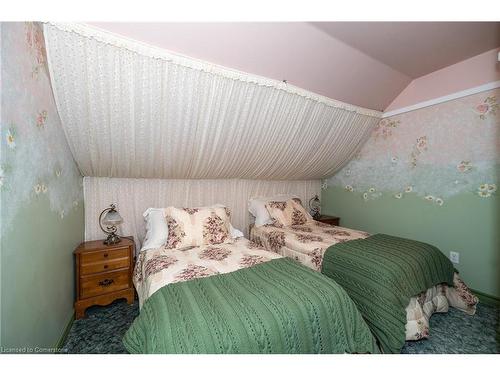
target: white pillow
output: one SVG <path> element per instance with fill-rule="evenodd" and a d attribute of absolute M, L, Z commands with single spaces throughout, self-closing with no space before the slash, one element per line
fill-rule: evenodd
<path fill-rule="evenodd" d="M 248 210 L 255 218 L 255 226 L 258 227 L 267 224 L 273 223 L 273 220 L 269 214 L 268 210 L 265 206 L 267 202 L 272 201 L 284 202 L 290 199 L 295 198 L 300 198 L 296 195 L 286 194 L 283 194 L 270 197 L 256 197 L 249 200 Z"/>
<path fill-rule="evenodd" d="M 143 214 L 146 224 L 146 234 L 141 251 L 156 248 L 162 247 L 166 243 L 168 236 L 168 228 L 165 217 L 164 213 L 164 209 L 160 208 L 148 208 Z"/>
<path fill-rule="evenodd" d="M 239 230 L 233 227 L 231 223 L 230 225 L 230 234 L 233 239 L 239 238 L 240 237 L 244 237 L 244 233 Z"/>

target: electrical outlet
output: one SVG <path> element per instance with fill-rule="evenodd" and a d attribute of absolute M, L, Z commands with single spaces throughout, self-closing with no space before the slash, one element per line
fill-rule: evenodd
<path fill-rule="evenodd" d="M 458 252 L 450 251 L 449 258 L 450 259 L 452 263 L 459 264 L 459 254 Z"/>

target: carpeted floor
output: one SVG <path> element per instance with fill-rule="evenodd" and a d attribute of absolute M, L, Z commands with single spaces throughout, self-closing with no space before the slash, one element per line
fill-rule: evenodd
<path fill-rule="evenodd" d="M 424 353 L 428 354 L 457 353 L 465 354 L 482 353 L 500 353 L 500 338 L 497 333 L 500 322 L 499 318 L 500 312 L 499 308 L 479 304 L 476 316 L 469 316 L 453 308 L 446 314 L 434 314 L 431 319 L 431 338 L 415 342 L 407 342 L 401 353 L 419 354 Z M 87 318 L 75 321 L 71 328 L 63 348 L 63 352 L 70 353 L 127 353 L 121 341 L 125 332 L 138 314 L 138 305 L 137 301 L 132 305 L 127 305 L 125 301 L 117 301 L 106 307 L 92 307 L 87 310 Z"/>

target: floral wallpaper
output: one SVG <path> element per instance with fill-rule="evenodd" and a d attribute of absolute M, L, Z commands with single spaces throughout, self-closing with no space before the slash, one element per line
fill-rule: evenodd
<path fill-rule="evenodd" d="M 47 66 L 42 26 L 37 23 L 1 23 L 1 38 L 2 51 L 1 62 L 1 116 L 0 129 L 1 133 L 0 190 L 2 197 L 2 216 L 4 229 L 8 229 L 10 222 L 23 202 L 28 202 L 45 196 L 49 199 L 51 210 L 58 213 L 62 220 L 71 211 L 83 203 L 82 178 L 69 149 L 60 121 L 53 98 Z"/>
<path fill-rule="evenodd" d="M 324 187 L 330 185 L 339 186 L 367 201 L 389 193 L 394 199 L 403 199 L 408 194 L 415 194 L 421 197 L 423 201 L 442 207 L 448 198 L 461 193 L 473 193 L 480 199 L 487 199 L 496 194 L 499 181 L 500 163 L 500 113 L 499 108 L 500 88 L 477 94 L 383 119 L 376 126 L 371 137 L 354 158 L 338 173 L 324 182 Z"/>

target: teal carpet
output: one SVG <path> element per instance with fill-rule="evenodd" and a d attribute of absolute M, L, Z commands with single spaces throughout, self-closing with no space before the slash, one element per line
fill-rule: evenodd
<path fill-rule="evenodd" d="M 453 308 L 446 314 L 433 314 L 430 323 L 430 338 L 414 342 L 407 342 L 401 353 L 418 354 L 449 354 L 500 353 L 500 338 L 498 332 L 500 321 L 499 316 L 500 312 L 499 308 L 480 304 L 475 316 L 469 316 Z M 121 341 L 124 334 L 138 314 L 138 305 L 137 300 L 133 305 L 129 305 L 124 301 L 117 301 L 106 307 L 95 306 L 87 310 L 87 318 L 75 321 L 63 346 L 63 352 L 70 353 L 127 353 Z"/>

